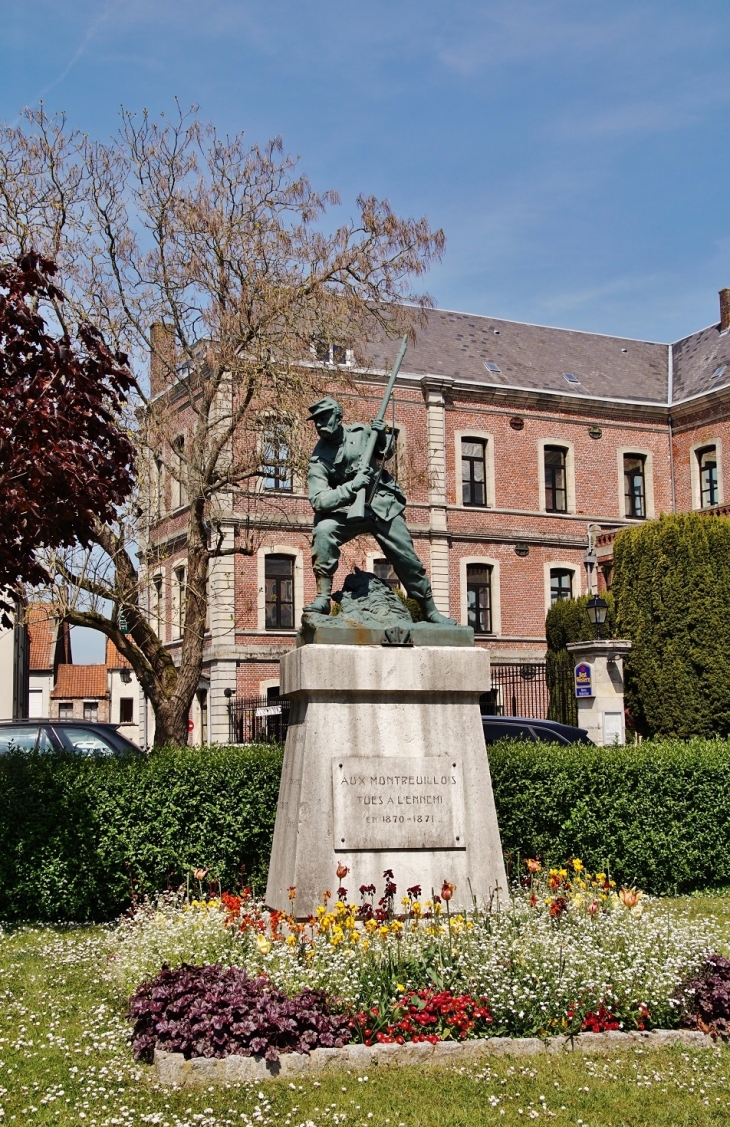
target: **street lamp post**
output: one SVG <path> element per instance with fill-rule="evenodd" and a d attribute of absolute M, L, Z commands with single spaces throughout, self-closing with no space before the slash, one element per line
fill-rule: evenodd
<path fill-rule="evenodd" d="M 586 605 L 586 610 L 590 621 L 595 629 L 595 635 L 596 639 L 600 639 L 600 628 L 604 623 L 607 615 L 608 605 L 605 600 L 594 594 Z"/>

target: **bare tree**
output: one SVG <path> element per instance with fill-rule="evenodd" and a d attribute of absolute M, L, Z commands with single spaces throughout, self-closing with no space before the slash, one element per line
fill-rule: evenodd
<path fill-rule="evenodd" d="M 323 379 L 311 347 L 346 342 L 364 364 L 368 339 L 409 331 L 430 299 L 410 287 L 442 250 L 445 238 L 426 221 L 399 218 L 385 201 L 358 197 L 356 219 L 328 227 L 328 211 L 340 202 L 336 192 L 317 193 L 276 139 L 263 148 L 247 145 L 242 135 L 222 138 L 192 112 L 156 120 L 123 112 L 119 134 L 109 142 L 90 141 L 41 111 L 29 113 L 22 127 L 0 129 L 0 177 L 6 180 L 0 200 L 0 237 L 12 248 L 37 247 L 57 260 L 72 314 L 98 326 L 113 346 L 129 354 L 140 378 L 147 357 L 151 358 L 150 392 L 141 394 L 133 425 L 139 453 L 140 481 L 135 504 L 115 521 L 97 524 L 93 554 L 46 557 L 47 572 L 67 621 L 102 631 L 131 663 L 155 711 L 155 743 L 185 742 L 188 714 L 202 670 L 210 559 L 231 552 L 252 552 L 260 513 L 261 429 L 272 419 L 283 425 L 298 418 Z M 186 497 L 185 551 L 187 575 L 179 661 L 176 665 L 145 610 L 142 588 L 157 550 L 143 532 L 158 516 L 155 508 L 160 475 Z M 246 510 L 248 533 L 229 546 L 218 533 L 219 521 L 235 504 Z M 297 427 L 288 437 L 296 460 Z"/>

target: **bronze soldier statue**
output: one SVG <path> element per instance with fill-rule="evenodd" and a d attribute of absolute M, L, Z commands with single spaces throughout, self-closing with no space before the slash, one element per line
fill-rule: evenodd
<path fill-rule="evenodd" d="M 338 565 L 342 545 L 364 533 L 372 535 L 393 567 L 407 594 L 419 603 L 428 622 L 445 625 L 455 625 L 455 621 L 440 614 L 434 603 L 432 590 L 423 564 L 417 555 L 403 515 L 407 499 L 398 484 L 376 459 L 384 461 L 394 452 L 383 418 L 376 418 L 369 427 L 364 424 L 342 425 L 342 407 L 333 397 L 326 396 L 311 407 L 308 417 L 314 424 L 320 438 L 309 461 L 308 478 L 309 498 L 315 513 L 312 546 L 313 569 L 317 582 L 317 597 L 304 611 L 329 614 L 333 579 Z M 348 515 L 358 493 L 363 489 L 367 492 L 363 516 Z M 363 458 L 373 430 L 377 436 L 373 455 L 368 466 L 363 468 Z"/>

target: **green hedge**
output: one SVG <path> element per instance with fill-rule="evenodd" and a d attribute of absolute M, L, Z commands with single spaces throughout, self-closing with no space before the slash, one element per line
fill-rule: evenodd
<path fill-rule="evenodd" d="M 242 880 L 262 888 L 269 853 L 281 765 L 279 748 L 233 748 L 163 750 L 146 759 L 119 761 L 4 756 L 0 762 L 0 917 L 8 921 L 110 919 L 130 905 L 130 880 L 139 894 L 179 884 L 193 866 L 209 866 L 227 888 L 237 888 Z M 538 855 L 556 863 L 578 855 L 590 869 L 610 868 L 616 879 L 661 895 L 730 884 L 730 742 L 696 739 L 688 742 L 668 741 L 602 749 L 582 746 L 566 747 L 505 742 L 489 749 L 503 848 L 513 872 L 519 872 L 523 858 Z"/>
<path fill-rule="evenodd" d="M 272 836 L 282 758 L 281 749 L 266 746 L 253 748 L 169 749 L 141 758 L 101 760 L 70 757 L 7 755 L 0 758 L 0 919 L 70 920 L 110 919 L 129 906 L 132 886 L 141 893 L 180 884 L 193 866 L 207 866 L 229 889 L 253 881 L 260 889 L 264 880 Z"/>
<path fill-rule="evenodd" d="M 697 889 L 730 885 L 730 742 L 696 739 L 689 741 L 646 741 L 642 744 L 601 748 L 579 745 L 563 747 L 505 742 L 490 749 L 490 762 L 502 842 L 509 868 L 515 875 L 524 858 L 538 856 L 557 864 L 574 855 L 593 871 L 609 867 L 616 880 L 658 895 L 685 893 Z"/>

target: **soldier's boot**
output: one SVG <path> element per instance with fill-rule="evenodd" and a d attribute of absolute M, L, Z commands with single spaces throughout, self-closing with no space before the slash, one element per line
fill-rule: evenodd
<path fill-rule="evenodd" d="M 442 625 L 456 625 L 456 620 L 442 615 L 438 610 L 433 599 L 433 595 L 430 593 L 425 597 L 417 600 L 424 614 L 425 620 L 431 623 Z"/>
<path fill-rule="evenodd" d="M 304 613 L 311 612 L 325 614 L 329 614 L 331 605 L 332 577 L 328 577 L 316 576 L 317 594 L 314 600 L 304 608 Z"/>

